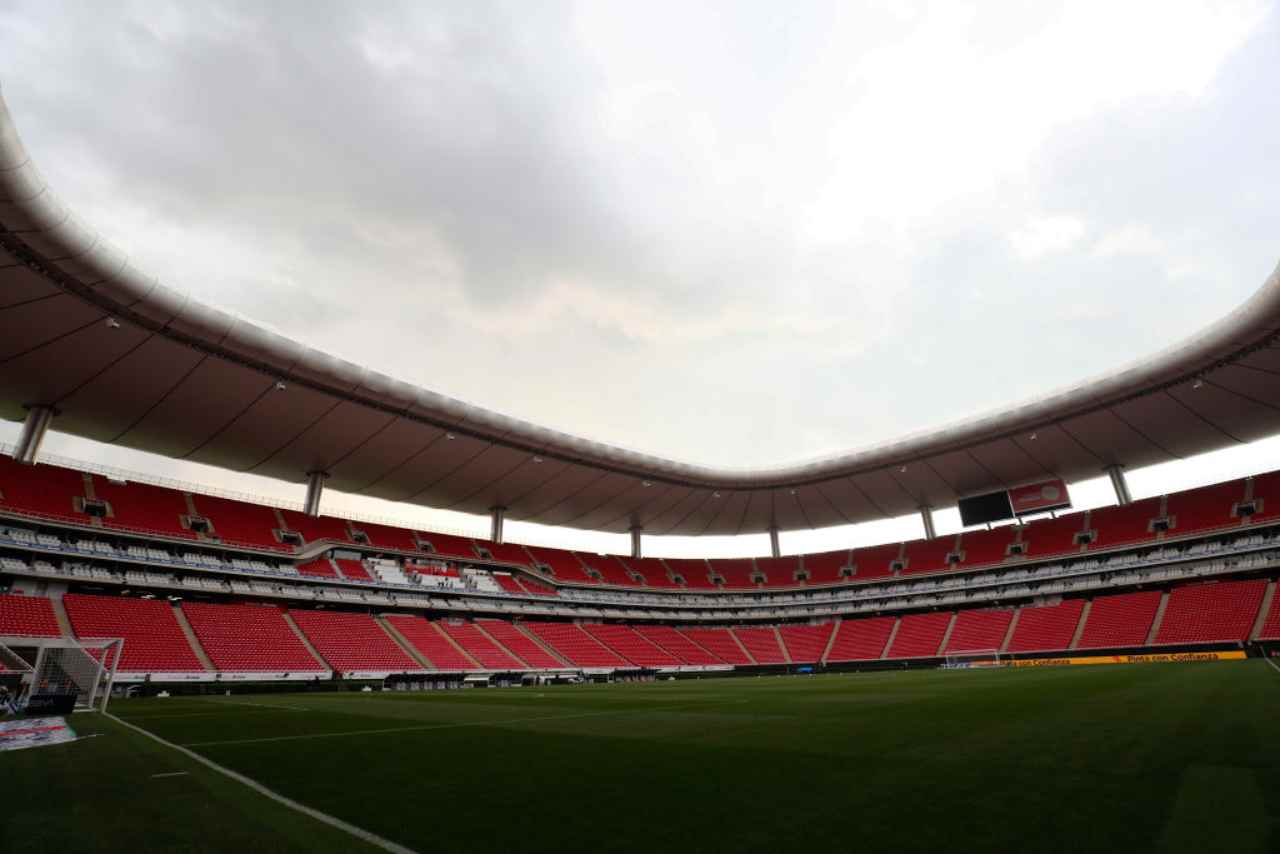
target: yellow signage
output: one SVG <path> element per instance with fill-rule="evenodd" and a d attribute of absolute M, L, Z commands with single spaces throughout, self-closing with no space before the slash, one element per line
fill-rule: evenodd
<path fill-rule="evenodd" d="M 1230 650 L 1214 652 L 1186 652 L 1126 655 L 1081 656 L 1017 660 L 1010 662 L 1012 666 L 1021 667 L 1122 664 L 1242 660 L 1247 657 L 1243 650 Z"/>

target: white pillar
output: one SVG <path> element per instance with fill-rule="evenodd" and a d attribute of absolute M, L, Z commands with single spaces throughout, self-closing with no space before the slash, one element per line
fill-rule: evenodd
<path fill-rule="evenodd" d="M 328 476 L 328 472 L 318 471 L 308 472 L 307 479 L 307 489 L 304 504 L 304 514 L 310 517 L 318 517 L 320 513 L 321 500 L 324 487 L 324 483 Z"/>
<path fill-rule="evenodd" d="M 1123 506 L 1128 505 L 1132 503 L 1132 499 L 1124 473 L 1124 467 L 1119 464 L 1109 465 L 1105 470 L 1109 477 L 1115 493 L 1118 505 Z"/>
<path fill-rule="evenodd" d="M 639 560 L 642 556 L 642 537 L 643 527 L 638 525 L 630 528 L 631 542 L 631 557 Z"/>
<path fill-rule="evenodd" d="M 504 525 L 506 506 L 495 506 L 490 508 L 491 518 L 490 537 L 490 541 L 496 544 L 503 544 Z"/>
<path fill-rule="evenodd" d="M 27 465 L 33 465 L 37 462 L 39 451 L 55 413 L 54 408 L 47 406 L 31 406 L 28 411 L 19 440 L 13 454 L 13 458 L 19 463 Z"/>
<path fill-rule="evenodd" d="M 920 514 L 924 529 L 926 539 L 934 539 L 936 536 L 936 531 L 934 521 L 932 508 L 926 505 L 920 507 Z"/>
<path fill-rule="evenodd" d="M 771 526 L 769 529 L 770 544 L 772 557 L 777 558 L 781 557 L 780 545 L 779 530 L 776 526 Z"/>

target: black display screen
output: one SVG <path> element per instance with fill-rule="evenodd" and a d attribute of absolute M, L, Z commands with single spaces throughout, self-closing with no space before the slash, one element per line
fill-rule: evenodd
<path fill-rule="evenodd" d="M 1012 506 L 1006 491 L 1000 491 L 987 494 L 964 498 L 959 501 L 959 508 L 963 527 L 967 527 L 1012 518 L 1013 514 Z"/>

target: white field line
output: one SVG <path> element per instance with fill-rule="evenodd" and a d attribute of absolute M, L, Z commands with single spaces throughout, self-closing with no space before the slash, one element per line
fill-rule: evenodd
<path fill-rule="evenodd" d="M 289 706 L 258 703 L 217 699 L 209 699 L 204 701 L 216 705 L 230 705 L 245 706 L 292 711 L 310 711 L 310 709 L 303 707 Z"/>
<path fill-rule="evenodd" d="M 1280 665 L 1277 665 L 1272 658 L 1268 656 L 1263 659 L 1274 669 L 1278 672 L 1280 672 Z"/>
<path fill-rule="evenodd" d="M 408 732 L 416 732 L 565 720 L 644 713 L 650 711 L 672 711 L 697 707 L 746 703 L 745 699 L 711 703 L 689 704 L 663 709 L 625 709 L 571 714 L 443 723 L 336 732 L 289 735 L 187 743 L 185 747 L 209 747 L 348 737 Z"/>
<path fill-rule="evenodd" d="M 183 771 L 160 773 L 151 775 L 151 779 L 173 778 L 172 777 L 186 776 L 190 773 L 189 772 Z"/>
<path fill-rule="evenodd" d="M 340 819 L 290 799 L 252 779 L 222 766 L 182 746 L 170 742 L 144 729 L 119 718 L 110 713 L 105 713 L 106 717 L 162 745 L 177 751 L 197 762 L 244 785 L 254 791 L 291 809 L 344 832 L 371 845 L 394 854 L 418 854 L 414 850 L 379 836 Z"/>

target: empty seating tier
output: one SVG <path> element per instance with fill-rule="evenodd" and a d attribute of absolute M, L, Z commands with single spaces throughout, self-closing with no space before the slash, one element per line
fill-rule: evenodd
<path fill-rule="evenodd" d="M 560 668 L 565 665 L 514 624 L 504 620 L 490 619 L 479 619 L 475 621 L 493 638 L 532 668 Z"/>
<path fill-rule="evenodd" d="M 1099 508 L 1090 513 L 1090 526 L 1098 535 L 1089 548 L 1108 548 L 1120 545 L 1126 545 L 1153 540 L 1155 535 L 1151 528 L 1151 522 L 1160 515 L 1160 498 L 1148 498 L 1128 505 Z"/>
<path fill-rule="evenodd" d="M 329 559 L 325 558 L 321 558 L 307 563 L 297 565 L 296 569 L 300 575 L 318 577 L 337 578 L 337 572 Z"/>
<path fill-rule="evenodd" d="M 280 513 L 285 522 L 286 529 L 300 534 L 307 543 L 319 541 L 352 542 L 346 520 L 323 516 L 313 518 L 299 512 L 282 509 Z"/>
<path fill-rule="evenodd" d="M 184 603 L 182 610 L 203 649 L 218 670 L 233 672 L 328 672 L 326 668 L 314 658 L 286 621 L 278 607 L 265 605 Z"/>
<path fill-rule="evenodd" d="M 729 589 L 746 589 L 753 588 L 758 586 L 753 579 L 756 569 L 755 562 L 751 559 L 736 559 L 717 559 L 708 561 L 711 571 L 724 579 L 724 588 Z M 794 579 L 788 577 L 775 582 L 778 586 L 794 584 Z"/>
<path fill-rule="evenodd" d="M 373 581 L 373 579 L 365 567 L 362 561 L 349 559 L 334 559 L 342 576 L 350 580 L 365 581 Z"/>
<path fill-rule="evenodd" d="M 44 597 L 4 594 L 0 598 L 0 636 L 53 637 L 61 636 L 61 631 L 50 600 Z"/>
<path fill-rule="evenodd" d="M 1237 527 L 1244 521 L 1234 513 L 1235 507 L 1245 499 L 1245 480 L 1237 480 L 1185 492 L 1172 494 L 1168 498 L 1167 512 L 1173 523 L 1169 535 L 1183 535 L 1200 531 Z"/>
<path fill-rule="evenodd" d="M 957 653 L 998 650 L 1002 647 L 1004 638 L 1013 615 L 1012 610 L 997 610 L 980 609 L 959 611 L 944 653 Z"/>
<path fill-rule="evenodd" d="M 584 624 L 583 628 L 600 642 L 635 665 L 646 667 L 673 667 L 678 666 L 682 663 L 677 657 L 636 632 L 633 628 L 625 625 L 605 624 Z"/>
<path fill-rule="evenodd" d="M 213 531 L 222 541 L 281 550 L 289 550 L 275 538 L 273 531 L 279 527 L 274 511 L 268 507 L 205 495 L 193 495 L 192 499 L 198 514 L 210 522 Z"/>
<path fill-rule="evenodd" d="M 829 584 L 837 582 L 842 579 L 840 573 L 843 568 L 850 566 L 850 553 L 848 549 L 837 551 L 803 555 L 803 568 L 808 573 L 810 585 L 817 584 Z M 895 555 L 898 548 L 895 544 L 894 549 Z M 885 564 L 887 574 L 887 558 Z"/>
<path fill-rule="evenodd" d="M 757 664 L 781 664 L 786 663 L 786 656 L 779 642 L 777 633 L 773 628 L 749 627 L 739 626 L 731 630 Z"/>
<path fill-rule="evenodd" d="M 1259 639 L 1275 640 L 1280 639 L 1280 595 L 1273 595 L 1270 605 L 1268 613 L 1264 621 L 1259 635 Z"/>
<path fill-rule="evenodd" d="M 882 657 L 897 618 L 889 616 L 860 619 L 844 620 L 839 625 L 827 659 L 828 662 L 840 662 L 874 660 Z"/>
<path fill-rule="evenodd" d="M 1232 641 L 1237 642 L 1246 640 L 1257 617 L 1266 585 L 1266 580 L 1257 580 L 1212 582 L 1182 586 L 1172 589 L 1155 641 L 1160 644 Z"/>
<path fill-rule="evenodd" d="M 1067 650 L 1078 626 L 1085 601 L 1080 599 L 1064 600 L 1057 605 L 1038 607 L 1025 607 L 1020 610 L 1017 621 L 1007 652 L 1030 652 Z"/>
<path fill-rule="evenodd" d="M 785 646 L 788 656 L 793 663 L 806 664 L 818 663 L 825 651 L 835 626 L 834 622 L 818 625 L 805 626 L 789 625 L 779 627 L 778 632 Z"/>
<path fill-rule="evenodd" d="M 1143 645 L 1150 631 L 1162 594 L 1158 591 L 1145 591 L 1133 593 L 1097 597 L 1093 599 L 1077 649 L 1088 649 L 1134 647 Z"/>
<path fill-rule="evenodd" d="M 565 659 L 576 666 L 592 668 L 605 668 L 626 667 L 628 662 L 610 649 L 606 647 L 576 624 L 568 623 L 539 623 L 526 623 L 526 628 L 532 631 L 545 643 L 552 647 Z"/>
<path fill-rule="evenodd" d="M 76 636 L 83 639 L 123 638 L 124 642 L 123 654 L 118 666 L 120 672 L 180 673 L 206 671 L 189 644 L 168 601 L 76 594 L 67 594 L 62 601 Z"/>
<path fill-rule="evenodd" d="M 886 658 L 913 658 L 937 656 L 945 632 L 952 616 L 951 612 L 935 612 L 922 614 L 911 614 L 902 617 Z"/>
<path fill-rule="evenodd" d="M 519 583 L 514 576 L 504 573 L 494 573 L 495 580 L 499 586 L 504 592 L 519 595 L 526 595 L 526 590 Z"/>
<path fill-rule="evenodd" d="M 420 532 L 419 539 L 424 545 L 430 545 L 432 552 L 442 556 L 473 560 L 478 557 L 472 541 L 468 538 L 439 533 L 432 533 Z"/>
<path fill-rule="evenodd" d="M 342 672 L 398 672 L 419 671 L 424 669 L 405 652 L 370 615 L 327 611 L 290 610 L 290 615 L 319 654 L 336 670 Z"/>
<path fill-rule="evenodd" d="M 462 671 L 479 669 L 480 665 L 465 654 L 455 642 L 440 630 L 438 626 L 419 616 L 399 615 L 389 615 L 384 618 L 405 640 L 415 650 L 429 662 L 433 669 L 443 671 Z"/>
<path fill-rule="evenodd" d="M 678 658 L 682 664 L 698 666 L 720 665 L 724 663 L 720 658 L 697 644 L 670 626 L 646 626 L 634 627 L 639 634 Z"/>
<path fill-rule="evenodd" d="M 753 663 L 751 658 L 728 628 L 714 628 L 691 627 L 678 630 L 696 644 L 707 650 L 726 663 L 732 665 L 749 665 Z"/>
<path fill-rule="evenodd" d="M 185 495 L 179 491 L 138 483 L 119 483 L 102 476 L 94 476 L 95 498 L 108 503 L 111 513 L 102 520 L 105 527 L 153 532 L 168 536 L 195 539 L 195 534 L 182 526 L 182 517 L 189 514 Z"/>
<path fill-rule="evenodd" d="M 80 472 L 49 465 L 24 466 L 15 462 L 8 455 L 0 454 L 0 504 L 0 508 L 68 520 L 83 524 L 88 519 L 76 511 L 75 498 L 84 495 L 84 475 Z"/>
<path fill-rule="evenodd" d="M 864 580 L 890 577 L 894 574 L 893 562 L 898 559 L 902 549 L 901 544 L 893 543 L 857 549 L 853 550 L 848 560 L 854 571 L 852 578 L 856 580 Z M 806 566 L 810 565 L 806 558 Z"/>
<path fill-rule="evenodd" d="M 997 564 L 1006 559 L 1010 545 L 1014 542 L 1019 529 L 1012 525 L 1006 525 L 988 530 L 967 531 L 961 535 L 960 550 L 963 556 L 963 564 L 964 568 Z"/>
<path fill-rule="evenodd" d="M 586 572 L 582 564 L 572 552 L 551 548 L 527 546 L 527 549 L 537 563 L 550 569 L 551 573 L 559 581 L 585 582 L 589 583 L 594 580 Z"/>
<path fill-rule="evenodd" d="M 636 586 L 640 584 L 633 577 L 630 573 L 630 567 L 623 558 L 611 555 L 590 555 L 578 553 L 578 557 L 582 564 L 600 575 L 599 581 L 606 584 L 626 586 Z"/>
<path fill-rule="evenodd" d="M 505 670 L 521 670 L 525 667 L 524 663 L 499 646 L 472 623 L 459 620 L 446 619 L 436 621 L 436 625 L 441 629 L 471 657 L 486 669 Z"/>

